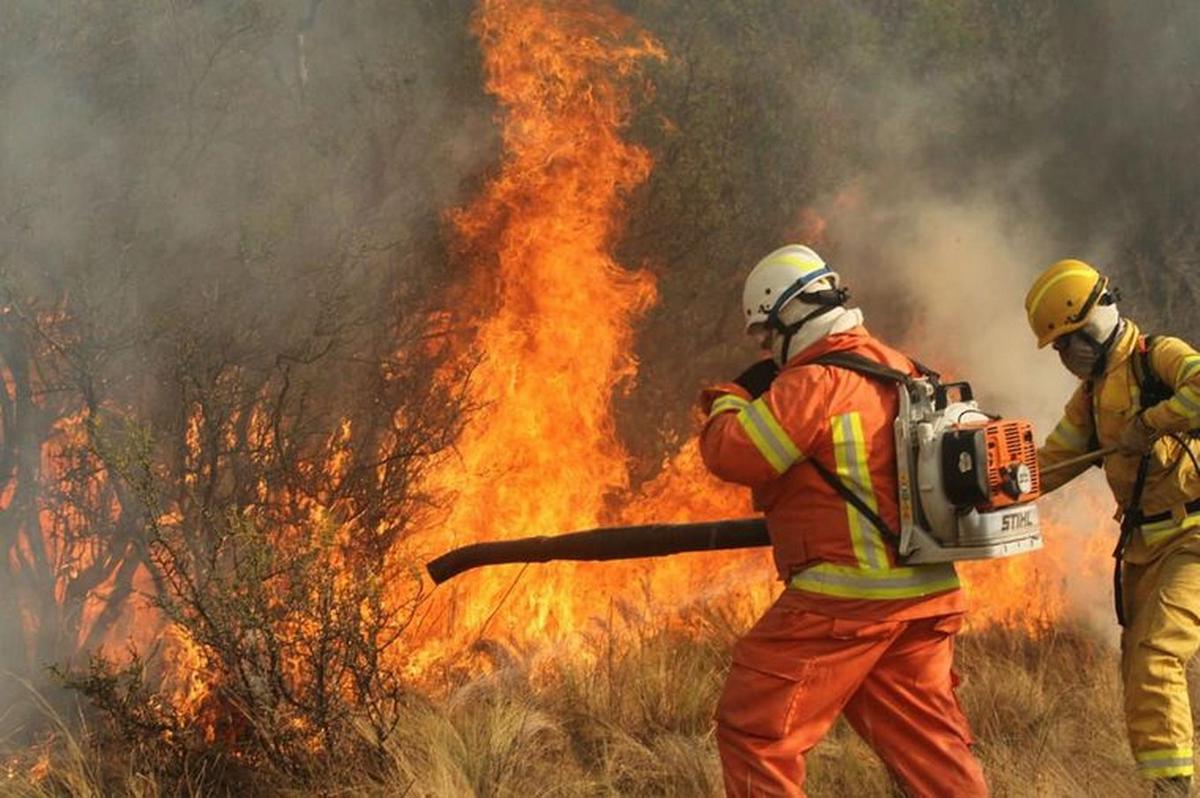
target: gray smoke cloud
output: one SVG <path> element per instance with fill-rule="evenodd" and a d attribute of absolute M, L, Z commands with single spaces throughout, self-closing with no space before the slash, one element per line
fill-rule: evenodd
<path fill-rule="evenodd" d="M 476 42 L 468 29 L 474 3 L 324 3 L 319 0 L 260 0 L 248 3 L 44 2 L 13 0 L 0 15 L 0 187 L 0 363 L 6 390 L 0 406 L 0 480 L 9 502 L 0 512 L 0 545 L 10 563 L 36 529 L 38 506 L 60 507 L 43 480 L 39 454 L 57 414 L 74 415 L 87 403 L 98 417 L 119 411 L 169 439 L 186 412 L 181 396 L 218 397 L 230 408 L 286 365 L 288 398 L 298 396 L 315 429 L 296 432 L 297 442 L 325 439 L 349 401 L 370 402 L 364 387 L 347 379 L 357 361 L 387 352 L 393 329 L 438 305 L 439 288 L 451 277 L 441 236 L 442 213 L 465 200 L 479 175 L 496 157 L 493 106 L 483 92 Z M 25 564 L 1 587 L 0 668 L 41 680 L 45 665 L 76 654 L 80 595 L 55 608 L 54 580 L 88 572 L 87 560 L 75 560 L 52 547 L 50 560 Z M 129 501 L 120 519 L 85 531 L 107 544 L 137 524 L 136 510 Z M 35 412 L 23 412 L 18 394 L 28 387 Z M 60 490 L 83 490 L 87 481 L 80 477 Z M 71 590 L 97 587 L 80 581 Z"/>
<path fill-rule="evenodd" d="M 65 9 L 24 2 L 7 21 L 2 103 L 6 111 L 0 168 L 8 194 L 9 268 L 56 278 L 80 277 L 81 290 L 99 292 L 117 283 L 137 297 L 134 309 L 153 317 L 159 309 L 188 310 L 199 296 L 225 282 L 236 296 L 244 287 L 270 286 L 256 295 L 278 320 L 290 316 L 293 302 L 304 302 L 311 260 L 335 257 L 356 245 L 407 249 L 441 211 L 463 197 L 463 180 L 479 170 L 491 154 L 489 121 L 479 85 L 461 80 L 474 62 L 465 3 L 435 12 L 411 4 L 365 3 L 347 7 L 278 0 L 248 4 L 201 3 L 175 8 L 116 3 Z M 387 265 L 354 276 L 379 282 Z M 211 324 L 228 314 L 203 309 Z M 271 327 L 284 337 L 292 331 L 276 323 Z M 372 285 L 352 285 L 370 297 Z"/>

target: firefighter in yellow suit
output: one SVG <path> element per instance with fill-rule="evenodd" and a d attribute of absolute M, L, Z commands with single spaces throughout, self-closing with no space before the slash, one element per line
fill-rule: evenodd
<path fill-rule="evenodd" d="M 1122 516 L 1122 531 L 1114 577 L 1118 619 L 1122 622 L 1121 659 L 1125 717 L 1130 744 L 1140 774 L 1153 781 L 1156 796 L 1188 795 L 1193 773 L 1193 726 L 1185 676 L 1187 663 L 1200 647 L 1200 445 L 1188 433 L 1200 427 L 1200 354 L 1180 338 L 1144 336 L 1131 319 L 1121 317 L 1107 279 L 1081 260 L 1063 260 L 1052 265 L 1034 282 L 1024 304 L 1039 347 L 1054 346 L 1064 366 L 1082 381 L 1038 455 L 1043 468 L 1100 448 L 1118 447 L 1101 462 Z M 1043 491 L 1053 490 L 1091 467 L 1087 463 L 1044 475 Z"/>

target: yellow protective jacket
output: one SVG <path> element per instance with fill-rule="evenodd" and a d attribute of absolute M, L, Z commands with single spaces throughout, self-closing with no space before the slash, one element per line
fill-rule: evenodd
<path fill-rule="evenodd" d="M 1039 451 L 1039 463 L 1043 468 L 1087 452 L 1094 424 L 1100 448 L 1116 445 L 1125 426 L 1141 408 L 1139 387 L 1134 370 L 1134 359 L 1141 333 L 1133 322 L 1125 319 L 1124 328 L 1109 353 L 1103 375 L 1080 385 L 1067 403 L 1064 414 Z M 1200 512 L 1188 513 L 1184 505 L 1200 498 L 1200 476 L 1192 459 L 1177 440 L 1164 436 L 1154 443 L 1140 508 L 1147 517 L 1169 513 L 1169 518 L 1143 524 L 1140 535 L 1134 535 L 1124 559 L 1129 562 L 1145 562 L 1152 558 L 1160 544 L 1186 530 L 1200 526 Z M 1149 352 L 1149 364 L 1160 381 L 1173 390 L 1173 396 L 1143 411 L 1143 420 L 1153 430 L 1178 433 L 1185 441 L 1189 430 L 1200 428 L 1200 354 L 1181 339 L 1164 336 L 1155 338 Z M 1117 502 L 1123 509 L 1130 503 L 1140 456 L 1118 452 L 1104 458 L 1104 472 Z M 1086 464 L 1045 475 L 1042 480 L 1043 492 L 1050 492 L 1089 468 Z M 1188 445 L 1200 460 L 1200 441 Z"/>

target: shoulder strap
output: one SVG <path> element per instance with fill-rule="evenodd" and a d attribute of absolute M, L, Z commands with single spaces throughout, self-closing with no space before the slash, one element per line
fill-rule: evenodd
<path fill-rule="evenodd" d="M 1090 424 L 1090 430 L 1087 451 L 1092 452 L 1097 451 L 1101 448 L 1098 433 L 1097 418 L 1095 401 L 1095 390 L 1094 381 L 1090 379 L 1084 383 L 1084 388 L 1088 409 Z M 1103 460 L 1098 459 L 1093 462 L 1093 465 L 1098 468 L 1103 468 Z"/>
<path fill-rule="evenodd" d="M 1139 336 L 1134 354 L 1132 365 L 1134 377 L 1139 389 L 1140 397 L 1140 405 L 1143 410 L 1171 397 L 1173 393 L 1172 388 L 1161 379 L 1153 368 L 1151 357 L 1151 352 L 1159 336 L 1149 335 Z"/>
<path fill-rule="evenodd" d="M 809 363 L 839 367 L 878 378 L 910 386 L 914 380 L 910 375 L 854 352 L 836 352 L 820 356 L 814 359 Z M 915 361 L 911 361 L 924 376 L 936 376 L 933 372 Z"/>

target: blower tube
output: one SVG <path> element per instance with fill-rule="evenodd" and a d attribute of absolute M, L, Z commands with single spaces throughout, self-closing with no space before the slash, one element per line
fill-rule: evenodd
<path fill-rule="evenodd" d="M 761 547 L 771 545 L 764 519 L 754 518 L 683 524 L 657 524 L 601 528 L 554 536 L 542 536 L 504 541 L 478 543 L 454 549 L 427 563 L 427 570 L 435 583 L 439 584 L 467 570 L 485 565 L 544 562 L 554 560 L 601 561 L 665 556 L 685 552 Z"/>

